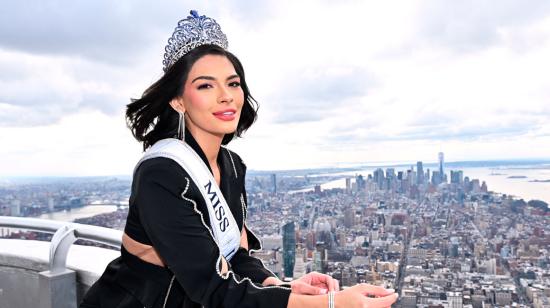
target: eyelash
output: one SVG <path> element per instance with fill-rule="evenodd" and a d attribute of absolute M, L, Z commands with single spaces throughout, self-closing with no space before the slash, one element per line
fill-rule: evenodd
<path fill-rule="evenodd" d="M 208 84 L 201 84 L 203 85 L 199 85 L 197 89 L 200 89 L 198 90 L 203 89 L 204 89 L 208 87 L 210 87 L 210 85 Z"/>
<path fill-rule="evenodd" d="M 204 89 L 208 87 L 212 87 L 211 86 L 210 84 L 203 84 L 199 86 L 198 87 L 199 91 L 200 89 Z M 233 87 L 240 87 L 240 82 L 232 82 L 229 84 Z"/>

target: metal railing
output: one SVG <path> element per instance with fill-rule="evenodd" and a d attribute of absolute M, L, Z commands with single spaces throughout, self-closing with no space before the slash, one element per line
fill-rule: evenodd
<path fill-rule="evenodd" d="M 104 244 L 112 247 L 119 248 L 121 244 L 122 232 L 117 230 L 107 228 L 68 222 L 62 222 L 43 219 L 0 216 L 0 227 L 16 228 L 49 233 L 53 233 L 50 248 L 50 257 L 49 261 L 50 267 L 50 271 L 54 272 L 65 269 L 67 256 L 70 247 L 77 239 L 89 240 L 98 243 Z"/>
<path fill-rule="evenodd" d="M 66 262 L 69 249 L 73 243 L 79 239 L 87 240 L 106 245 L 116 248 L 120 248 L 122 240 L 122 231 L 106 228 L 76 223 L 64 222 L 43 219 L 0 216 L 0 227 L 14 228 L 49 233 L 54 233 L 50 243 L 49 260 L 49 271 L 39 273 L 41 286 L 40 285 L 41 293 L 46 295 L 47 299 L 41 298 L 40 307 L 76 307 L 76 277 L 74 271 L 67 269 Z M 60 283 L 60 280 L 65 280 L 65 283 Z M 51 282 L 55 279 L 55 283 Z"/>

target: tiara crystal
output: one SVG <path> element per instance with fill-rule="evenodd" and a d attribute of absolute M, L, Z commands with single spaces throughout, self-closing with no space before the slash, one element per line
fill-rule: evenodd
<path fill-rule="evenodd" d="M 179 21 L 170 39 L 169 37 L 165 50 L 163 65 L 164 72 L 166 72 L 177 60 L 196 47 L 207 44 L 213 44 L 227 50 L 228 42 L 226 36 L 221 30 L 220 26 L 215 20 L 204 15 L 199 16 L 196 10 L 190 10 L 191 15 L 186 18 Z"/>

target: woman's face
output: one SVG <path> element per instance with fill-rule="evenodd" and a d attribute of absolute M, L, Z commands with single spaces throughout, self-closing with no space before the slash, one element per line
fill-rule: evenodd
<path fill-rule="evenodd" d="M 186 126 L 195 137 L 206 134 L 215 135 L 222 138 L 225 134 L 232 133 L 236 131 L 242 108 L 244 101 L 244 94 L 240 84 L 240 78 L 237 74 L 232 64 L 225 56 L 215 55 L 205 55 L 197 60 L 193 65 L 189 73 L 185 83 L 182 97 L 179 98 L 179 106 L 178 111 L 185 111 Z"/>

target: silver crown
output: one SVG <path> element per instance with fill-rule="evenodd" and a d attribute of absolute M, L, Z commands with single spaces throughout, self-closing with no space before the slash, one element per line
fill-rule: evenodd
<path fill-rule="evenodd" d="M 191 50 L 199 46 L 207 44 L 213 44 L 227 50 L 228 42 L 226 36 L 221 30 L 220 26 L 215 20 L 204 15 L 199 16 L 196 10 L 190 10 L 191 15 L 184 19 L 180 20 L 172 35 L 172 37 L 168 39 L 168 43 L 165 49 L 163 64 L 164 73 L 179 59 Z"/>

